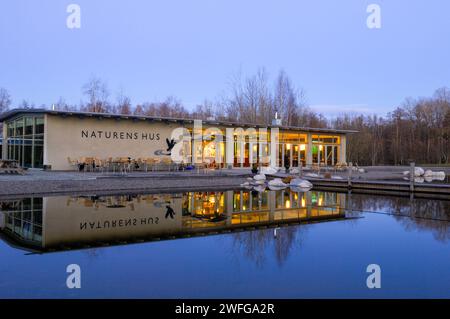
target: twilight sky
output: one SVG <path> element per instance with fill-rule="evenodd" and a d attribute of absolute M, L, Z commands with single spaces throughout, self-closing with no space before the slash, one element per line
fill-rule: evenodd
<path fill-rule="evenodd" d="M 7 0 L 0 2 L 0 86 L 10 90 L 15 106 L 24 99 L 40 104 L 52 105 L 61 95 L 70 103 L 78 103 L 83 98 L 81 87 L 94 75 L 107 81 L 111 94 L 111 100 L 115 99 L 115 92 L 121 89 L 132 98 L 133 104 L 145 101 L 161 100 L 170 95 L 176 96 L 189 108 L 207 98 L 213 100 L 226 90 L 231 77 L 239 71 L 245 75 L 251 75 L 264 66 L 273 80 L 282 67 L 298 85 L 305 89 L 308 102 L 315 110 L 331 115 L 349 111 L 383 114 L 399 104 L 408 96 L 430 96 L 437 88 L 450 85 L 450 1 L 446 0 L 345 0 L 128 0 Z M 381 6 L 382 29 L 368 29 L 366 7 L 373 2 Z M 66 27 L 67 7 L 71 2 L 81 6 L 81 29 L 70 29 Z"/>

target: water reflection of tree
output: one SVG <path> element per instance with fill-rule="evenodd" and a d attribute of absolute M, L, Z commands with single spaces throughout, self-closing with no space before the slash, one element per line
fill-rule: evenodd
<path fill-rule="evenodd" d="M 416 199 L 412 199 L 405 197 L 383 197 L 359 195 L 352 194 L 352 209 L 366 211 L 383 212 L 393 214 L 395 219 L 399 222 L 409 231 L 415 230 L 431 232 L 436 240 L 443 242 L 450 240 L 450 201 L 440 200 Z"/>
<path fill-rule="evenodd" d="M 269 229 L 245 232 L 235 233 L 233 235 L 234 245 L 242 252 L 244 256 L 254 262 L 257 267 L 262 268 L 267 261 L 268 254 L 272 248 L 276 260 L 279 266 L 282 266 L 288 258 L 294 247 L 300 248 L 304 235 L 304 229 L 300 229 L 300 227 L 283 227 L 277 230 L 277 238 L 274 237 L 274 229 Z"/>

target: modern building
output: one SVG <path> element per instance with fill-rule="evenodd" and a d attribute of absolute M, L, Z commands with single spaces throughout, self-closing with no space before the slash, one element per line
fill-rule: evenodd
<path fill-rule="evenodd" d="M 32 168 L 50 168 L 54 170 L 66 170 L 73 169 L 68 160 L 82 157 L 107 158 L 128 157 L 134 159 L 166 157 L 175 150 L 190 162 L 196 163 L 212 161 L 223 167 L 249 167 L 253 163 L 276 167 L 292 167 L 317 165 L 330 166 L 346 162 L 346 149 L 347 135 L 356 131 L 283 126 L 278 120 L 268 127 L 261 125 L 210 120 L 201 122 L 188 119 L 62 111 L 39 109 L 15 109 L 0 115 L 0 120 L 3 124 L 2 159 L 16 159 L 21 166 Z"/>

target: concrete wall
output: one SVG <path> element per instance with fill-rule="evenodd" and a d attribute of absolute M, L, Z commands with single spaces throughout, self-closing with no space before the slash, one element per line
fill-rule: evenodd
<path fill-rule="evenodd" d="M 68 158 L 76 159 L 83 157 L 98 157 L 104 159 L 111 157 L 123 157 L 140 158 L 157 157 L 154 152 L 159 150 L 166 151 L 167 147 L 166 138 L 170 138 L 173 129 L 182 126 L 176 123 L 167 124 L 158 122 L 106 119 L 83 118 L 46 115 L 45 128 L 44 165 L 51 165 L 52 170 L 65 170 L 74 169 L 69 165 Z"/>

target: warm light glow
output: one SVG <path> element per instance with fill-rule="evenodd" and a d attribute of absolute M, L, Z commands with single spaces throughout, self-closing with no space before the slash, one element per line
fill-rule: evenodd
<path fill-rule="evenodd" d="M 254 145 L 253 148 L 253 149 L 256 153 L 257 149 L 257 145 Z"/>
<path fill-rule="evenodd" d="M 319 197 L 318 202 L 318 206 L 322 206 L 323 200 L 323 198 L 321 197 Z"/>
<path fill-rule="evenodd" d="M 306 145 L 305 144 L 301 144 L 300 146 L 300 150 L 303 151 L 307 150 L 306 149 Z"/>
<path fill-rule="evenodd" d="M 298 147 L 297 144 L 294 148 L 296 152 L 298 151 Z"/>
<path fill-rule="evenodd" d="M 291 149 L 291 144 L 286 144 L 286 149 L 289 150 Z"/>
<path fill-rule="evenodd" d="M 291 204 L 290 200 L 286 200 L 285 207 L 287 208 L 291 208 Z"/>
<path fill-rule="evenodd" d="M 323 149 L 323 145 L 319 145 L 319 150 L 322 151 Z"/>
<path fill-rule="evenodd" d="M 301 202 L 302 207 L 306 207 L 306 201 L 304 197 L 302 197 Z"/>

